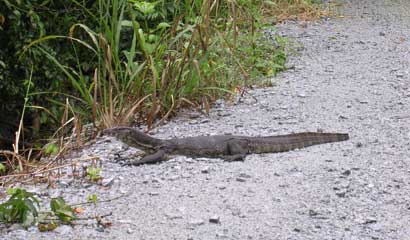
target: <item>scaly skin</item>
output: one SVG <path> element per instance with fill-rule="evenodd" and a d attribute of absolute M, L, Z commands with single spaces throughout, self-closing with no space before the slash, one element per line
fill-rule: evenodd
<path fill-rule="evenodd" d="M 314 145 L 349 140 L 348 134 L 340 133 L 321 133 L 309 132 L 276 136 L 254 137 L 227 135 L 201 136 L 196 137 L 176 138 L 164 140 L 153 138 L 135 129 L 128 127 L 117 127 L 104 130 L 102 134 L 113 136 L 128 145 L 152 153 L 139 160 L 129 163 L 132 165 L 138 165 L 148 163 L 154 163 L 164 161 L 167 154 L 176 154 L 194 157 L 221 157 L 228 161 L 236 161 L 243 160 L 246 154 L 259 153 L 272 153 L 289 151 Z"/>

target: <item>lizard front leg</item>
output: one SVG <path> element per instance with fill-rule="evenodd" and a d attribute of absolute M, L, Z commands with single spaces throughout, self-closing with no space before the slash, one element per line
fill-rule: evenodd
<path fill-rule="evenodd" d="M 144 164 L 152 164 L 166 160 L 165 158 L 166 152 L 163 150 L 161 149 L 156 152 L 152 154 L 144 156 L 144 157 L 138 160 L 132 161 L 128 163 L 124 164 L 127 165 L 132 165 L 136 166 Z"/>

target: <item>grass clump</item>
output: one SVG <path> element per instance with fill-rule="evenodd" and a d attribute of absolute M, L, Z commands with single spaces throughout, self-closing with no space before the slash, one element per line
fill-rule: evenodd
<path fill-rule="evenodd" d="M 186 1 L 168 0 L 152 1 L 122 0 L 111 1 L 97 1 L 95 14 L 89 13 L 94 17 L 95 27 L 82 23 L 73 24 L 70 28 L 68 36 L 49 35 L 32 42 L 26 49 L 34 48 L 43 53 L 65 75 L 73 90 L 70 94 L 69 100 L 74 111 L 80 118 L 97 123 L 101 127 L 128 124 L 137 115 L 137 119 L 143 121 L 151 128 L 156 120 L 169 117 L 174 110 L 182 106 L 201 106 L 229 93 L 239 85 L 256 83 L 249 81 L 257 75 L 273 75 L 284 69 L 285 54 L 281 48 L 271 49 L 269 43 L 261 50 L 261 44 L 257 44 L 260 39 L 258 16 L 255 14 L 263 2 L 204 0 L 190 0 Z M 58 58 L 42 47 L 43 42 L 60 40 L 72 42 L 73 52 L 77 58 L 77 65 L 65 66 Z M 93 71 L 91 76 L 83 70 L 84 61 L 77 52 L 88 51 Z"/>
<path fill-rule="evenodd" d="M 39 201 L 35 198 L 33 193 L 28 192 L 23 189 L 18 188 L 14 189 L 9 189 L 8 194 L 12 196 L 4 203 L 0 204 L 0 222 L 9 223 L 22 223 L 25 228 L 35 223 L 36 219 L 38 216 Z"/>
<path fill-rule="evenodd" d="M 85 123 L 93 123 L 94 130 L 119 125 L 127 125 L 134 121 L 144 123 L 150 128 L 156 127 L 182 107 L 192 107 L 208 111 L 211 103 L 218 98 L 231 96 L 236 90 L 253 85 L 270 85 L 268 78 L 285 69 L 286 56 L 285 51 L 286 39 L 277 36 L 270 40 L 262 34 L 267 17 L 274 16 L 278 18 L 303 14 L 318 16 L 317 6 L 313 1 L 301 0 L 248 1 L 244 0 L 227 1 L 219 0 L 162 0 L 153 1 L 129 0 L 58 1 L 36 0 L 24 0 L 13 4 L 7 1 L 7 5 L 0 6 L 0 31 L 10 34 L 0 34 L 0 43 L 8 43 L 7 47 L 0 50 L 0 78 L 16 79 L 13 83 L 24 82 L 23 86 L 8 86 L 21 91 L 21 104 L 12 103 L 11 108 L 22 107 L 16 126 L 19 130 L 14 140 L 8 141 L 15 145 L 12 151 L 0 152 L 7 162 L 0 172 L 25 171 L 30 158 L 38 158 L 41 154 L 57 159 L 68 149 L 62 144 L 68 139 L 80 144 Z M 40 144 L 27 144 L 30 135 L 49 136 L 54 141 L 43 148 L 44 143 L 51 141 L 47 138 Z M 19 61 L 25 70 L 2 71 L 16 65 Z M 17 39 L 15 46 L 11 46 L 10 37 Z M 9 62 L 4 56 L 14 56 Z M 18 157 L 22 152 L 27 157 Z"/>

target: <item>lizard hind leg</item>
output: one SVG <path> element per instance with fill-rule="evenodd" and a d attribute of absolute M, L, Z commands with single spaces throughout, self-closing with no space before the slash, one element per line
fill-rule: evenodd
<path fill-rule="evenodd" d="M 228 156 L 225 156 L 224 159 L 226 161 L 232 162 L 233 161 L 244 161 L 247 151 L 241 143 L 240 141 L 236 140 L 232 140 L 227 143 Z"/>

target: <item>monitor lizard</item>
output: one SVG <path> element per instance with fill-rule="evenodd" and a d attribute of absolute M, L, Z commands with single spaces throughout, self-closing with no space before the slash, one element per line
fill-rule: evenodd
<path fill-rule="evenodd" d="M 103 130 L 103 134 L 115 137 L 129 146 L 137 148 L 149 153 L 140 159 L 127 163 L 130 165 L 137 165 L 160 162 L 166 160 L 166 156 L 170 154 L 175 154 L 193 157 L 201 157 L 222 158 L 227 161 L 242 161 L 247 154 L 258 153 L 273 153 L 289 151 L 314 145 L 349 140 L 349 135 L 345 133 L 335 133 L 307 132 L 284 135 L 255 137 L 231 135 L 221 135 L 203 136 L 179 138 L 165 139 L 160 139 L 154 138 L 142 132 L 130 127 L 116 127 Z"/>

